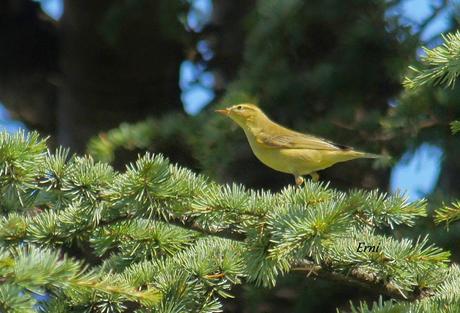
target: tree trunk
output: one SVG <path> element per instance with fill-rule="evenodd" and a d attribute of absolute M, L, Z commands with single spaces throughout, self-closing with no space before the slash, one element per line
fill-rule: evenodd
<path fill-rule="evenodd" d="M 179 66 L 183 58 L 181 46 L 177 39 L 180 35 L 180 25 L 174 25 L 174 20 L 164 21 L 164 12 L 175 9 L 165 1 L 138 1 L 135 5 L 119 1 L 67 0 L 61 24 L 61 55 L 62 85 L 59 90 L 58 103 L 58 142 L 82 152 L 89 137 L 102 130 L 117 126 L 122 121 L 134 121 L 143 119 L 148 115 L 159 115 L 166 111 L 181 109 L 180 94 L 178 84 Z M 173 30 L 165 29 L 166 24 Z M 174 11 L 168 14 L 178 14 Z"/>
<path fill-rule="evenodd" d="M 13 117 L 18 118 L 31 128 L 36 129 L 46 134 L 53 133 L 55 126 L 55 117 L 56 91 L 55 78 L 57 70 L 58 42 L 56 23 L 46 17 L 38 3 L 27 0 L 0 0 L 0 100 L 13 113 Z"/>

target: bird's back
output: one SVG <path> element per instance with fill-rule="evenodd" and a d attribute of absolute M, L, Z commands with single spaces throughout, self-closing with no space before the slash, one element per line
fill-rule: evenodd
<path fill-rule="evenodd" d="M 334 150 L 345 151 L 352 150 L 352 148 L 347 146 L 336 144 L 323 138 L 298 132 L 280 125 L 270 120 L 261 129 L 257 137 L 261 143 L 269 146 L 290 149 L 302 149 L 325 150 L 329 150 L 336 151 Z"/>

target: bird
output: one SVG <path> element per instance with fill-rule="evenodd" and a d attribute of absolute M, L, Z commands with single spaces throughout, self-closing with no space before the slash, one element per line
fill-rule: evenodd
<path fill-rule="evenodd" d="M 298 132 L 287 128 L 278 124 L 270 119 L 258 106 L 248 103 L 242 103 L 223 109 L 217 109 L 215 111 L 231 119 L 243 129 L 253 153 L 265 165 L 277 171 L 294 175 L 296 185 L 301 185 L 305 182 L 303 176 L 309 175 L 313 181 L 319 181 L 319 176 L 318 171 L 325 169 L 337 163 L 362 158 L 380 158 L 380 155 L 358 151 L 348 146 L 337 144 L 323 138 Z"/>

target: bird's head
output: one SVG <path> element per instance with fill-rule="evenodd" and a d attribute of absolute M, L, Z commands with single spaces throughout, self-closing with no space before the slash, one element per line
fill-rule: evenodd
<path fill-rule="evenodd" d="M 216 112 L 226 116 L 233 120 L 239 125 L 244 128 L 252 124 L 256 124 L 261 118 L 265 117 L 265 115 L 260 108 L 255 105 L 251 104 L 239 104 L 223 109 L 216 110 Z"/>

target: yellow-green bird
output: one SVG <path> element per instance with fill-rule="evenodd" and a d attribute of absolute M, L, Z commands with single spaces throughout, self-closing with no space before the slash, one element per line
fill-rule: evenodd
<path fill-rule="evenodd" d="M 282 172 L 294 175 L 296 184 L 299 185 L 303 183 L 302 175 L 310 175 L 314 181 L 319 179 L 318 171 L 330 167 L 336 163 L 361 158 L 379 158 L 379 155 L 357 151 L 350 147 L 337 144 L 318 137 L 293 131 L 278 124 L 269 119 L 260 108 L 252 104 L 238 104 L 225 109 L 215 110 L 220 113 L 230 118 L 238 124 L 244 131 L 253 152 L 260 161 L 272 169 Z"/>

